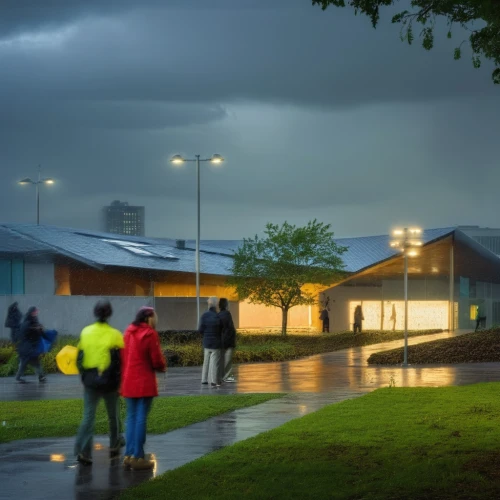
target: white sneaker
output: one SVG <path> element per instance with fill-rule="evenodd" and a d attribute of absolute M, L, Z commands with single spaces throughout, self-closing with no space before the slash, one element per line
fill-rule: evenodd
<path fill-rule="evenodd" d="M 224 382 L 228 383 L 232 383 L 236 382 L 236 381 L 235 377 L 231 375 L 232 376 L 230 376 L 225 379 L 224 378 Z"/>

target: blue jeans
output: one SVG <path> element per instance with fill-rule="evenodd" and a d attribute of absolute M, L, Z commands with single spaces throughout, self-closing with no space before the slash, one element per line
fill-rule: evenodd
<path fill-rule="evenodd" d="M 146 398 L 125 398 L 127 406 L 126 429 L 126 448 L 125 455 L 137 458 L 144 458 L 144 445 L 146 438 L 147 419 L 151 406 L 153 398 L 151 396 Z"/>

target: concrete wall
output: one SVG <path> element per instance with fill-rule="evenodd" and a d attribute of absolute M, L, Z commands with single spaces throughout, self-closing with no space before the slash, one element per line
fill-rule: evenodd
<path fill-rule="evenodd" d="M 196 329 L 198 324 L 196 298 L 184 297 L 156 297 L 154 300 L 154 306 L 157 312 L 159 321 L 158 330 L 184 329 Z M 237 302 L 230 302 L 229 309 L 233 318 L 233 321 L 237 329 L 239 326 L 239 308 Z M 207 297 L 200 297 L 200 315 L 207 310 Z"/>
<path fill-rule="evenodd" d="M 45 327 L 58 330 L 59 334 L 79 335 L 83 327 L 94 321 L 93 308 L 95 304 L 101 297 L 93 296 L 58 296 L 42 294 L 11 296 L 0 296 L 0 311 L 2 315 L 0 326 L 0 338 L 9 338 L 11 332 L 3 326 L 7 309 L 10 304 L 17 301 L 22 312 L 25 313 L 32 304 L 40 309 L 40 320 Z M 159 319 L 158 330 L 173 329 L 193 329 L 197 328 L 198 321 L 196 317 L 196 299 L 190 298 L 165 298 L 139 297 L 106 297 L 111 301 L 114 311 L 110 324 L 122 331 L 132 322 L 138 309 L 143 305 L 155 306 Z M 239 328 L 239 310 L 237 302 L 230 302 L 230 309 L 236 328 Z M 202 314 L 206 309 L 206 297 L 202 297 L 200 305 Z"/>
<path fill-rule="evenodd" d="M 7 296 L 0 296 L 0 309 L 2 316 L 0 326 L 1 339 L 10 337 L 10 331 L 3 326 L 7 308 L 10 304 L 17 301 L 23 315 L 32 304 L 40 309 L 40 321 L 46 328 L 55 329 L 61 334 L 79 335 L 83 327 L 94 321 L 93 308 L 96 302 L 101 297 L 69 296 L 58 296 L 42 294 L 33 295 Z M 142 305 L 152 305 L 152 299 L 147 297 L 107 297 L 111 301 L 114 311 L 110 323 L 122 332 L 134 318 L 137 311 Z"/>

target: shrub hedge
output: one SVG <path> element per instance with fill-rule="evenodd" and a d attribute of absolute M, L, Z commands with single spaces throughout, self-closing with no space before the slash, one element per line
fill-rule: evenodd
<path fill-rule="evenodd" d="M 496 328 L 491 330 L 468 334 L 446 339 L 442 339 L 411 346 L 408 347 L 408 356 L 410 364 L 431 364 L 444 363 L 448 364 L 461 363 L 484 362 L 500 362 L 500 328 Z M 368 364 L 379 364 L 383 365 L 400 364 L 403 362 L 403 348 L 400 348 L 372 354 L 368 360 Z"/>
<path fill-rule="evenodd" d="M 296 334 L 284 336 L 280 334 L 259 334 L 237 333 L 237 347 L 232 360 L 236 363 L 285 361 L 307 356 L 329 352 L 351 347 L 355 347 L 395 340 L 403 338 L 403 331 L 365 331 L 361 333 L 346 332 L 327 334 Z M 170 366 L 200 366 L 203 362 L 202 336 L 196 331 L 189 330 L 171 330 L 159 332 L 162 345 Z M 42 357 L 42 364 L 46 373 L 58 373 L 55 356 L 64 345 L 77 345 L 79 337 L 69 336 L 60 336 L 51 351 Z M 17 356 L 11 343 L 4 347 L 0 347 L 0 377 L 14 375 L 17 369 L 18 363 Z M 442 330 L 410 331 L 409 337 L 443 332 Z M 31 368 L 26 373 L 32 373 Z"/>

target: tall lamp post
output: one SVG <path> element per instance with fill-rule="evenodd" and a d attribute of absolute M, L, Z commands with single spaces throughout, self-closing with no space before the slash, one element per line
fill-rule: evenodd
<path fill-rule="evenodd" d="M 40 201 L 39 186 L 42 184 L 50 185 L 54 184 L 54 180 L 51 178 L 41 178 L 41 164 L 38 167 L 38 177 L 35 181 L 30 178 L 25 178 L 19 181 L 19 184 L 24 185 L 30 184 L 35 185 L 36 191 L 36 206 L 37 222 L 38 226 L 40 222 Z"/>
<path fill-rule="evenodd" d="M 404 298 L 405 304 L 404 327 L 404 355 L 403 366 L 408 367 L 408 257 L 413 257 L 418 255 L 417 248 L 422 246 L 421 235 L 421 229 L 415 228 L 405 228 L 403 229 L 397 229 L 393 231 L 393 239 L 390 243 L 391 247 L 401 251 L 403 253 L 404 263 Z"/>
<path fill-rule="evenodd" d="M 215 153 L 211 158 L 201 158 L 200 155 L 195 155 L 195 159 L 187 159 L 180 155 L 173 156 L 170 161 L 174 164 L 182 164 L 186 162 L 196 162 L 197 180 L 197 226 L 196 249 L 196 258 L 195 256 L 196 264 L 196 289 L 197 311 L 197 326 L 200 316 L 200 217 L 200 162 L 209 162 L 215 164 L 219 164 L 223 162 L 225 158 Z"/>

